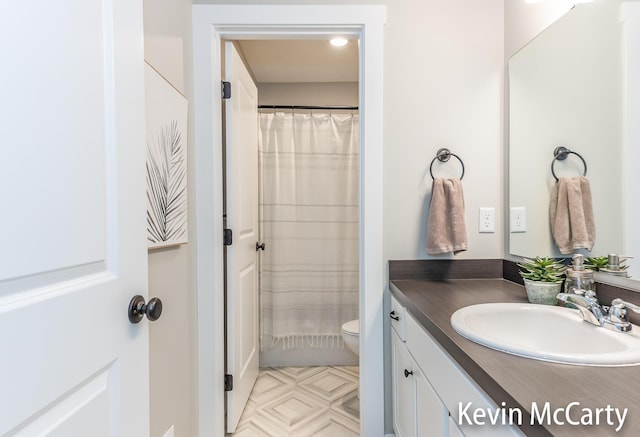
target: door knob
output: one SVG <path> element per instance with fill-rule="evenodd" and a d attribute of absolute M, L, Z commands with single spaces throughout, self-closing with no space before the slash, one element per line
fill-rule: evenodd
<path fill-rule="evenodd" d="M 410 377 L 408 376 L 413 375 L 413 371 L 410 371 L 406 369 L 404 369 L 404 376 L 406 377 Z"/>
<path fill-rule="evenodd" d="M 162 315 L 162 301 L 157 298 L 153 298 L 146 304 L 144 297 L 140 295 L 136 295 L 131 299 L 128 310 L 129 321 L 134 324 L 140 323 L 145 314 L 149 321 L 156 321 Z"/>
<path fill-rule="evenodd" d="M 265 251 L 265 243 L 260 243 L 262 244 L 256 243 L 256 251 L 261 250 Z"/>

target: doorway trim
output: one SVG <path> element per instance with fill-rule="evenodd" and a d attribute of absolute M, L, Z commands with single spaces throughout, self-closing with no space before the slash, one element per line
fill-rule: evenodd
<path fill-rule="evenodd" d="M 224 436 L 224 385 L 223 216 L 221 69 L 221 40 L 226 39 L 290 38 L 294 39 L 313 38 L 338 34 L 359 38 L 360 173 L 359 297 L 360 313 L 360 419 L 361 435 L 382 437 L 384 433 L 383 299 L 385 270 L 383 252 L 383 149 L 382 138 L 383 104 L 383 30 L 386 12 L 385 5 L 209 5 L 200 4 L 192 6 L 194 77 L 195 171 L 196 237 L 197 351 L 198 430 L 200 436 Z"/>

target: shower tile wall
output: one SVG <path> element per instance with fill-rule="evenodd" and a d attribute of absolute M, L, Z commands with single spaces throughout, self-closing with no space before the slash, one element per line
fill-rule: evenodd
<path fill-rule="evenodd" d="M 342 437 L 359 436 L 359 400 L 357 396 L 358 391 L 359 371 L 358 367 L 344 366 L 332 366 L 328 367 L 285 367 L 261 369 L 258 378 L 236 431 L 233 437 L 309 437 L 313 436 Z"/>

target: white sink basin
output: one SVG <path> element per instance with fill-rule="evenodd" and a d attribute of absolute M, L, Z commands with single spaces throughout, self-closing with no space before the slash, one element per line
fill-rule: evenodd
<path fill-rule="evenodd" d="M 451 316 L 451 325 L 461 335 L 475 342 L 497 350 L 529 358 L 546 361 L 580 365 L 605 366 L 628 366 L 640 364 L 640 328 L 636 326 L 629 333 L 620 333 L 584 322 L 577 310 L 554 306 L 516 303 L 489 303 L 468 306 L 458 310 Z"/>

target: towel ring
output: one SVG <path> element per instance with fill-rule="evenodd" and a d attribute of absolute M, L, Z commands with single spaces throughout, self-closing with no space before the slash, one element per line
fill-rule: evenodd
<path fill-rule="evenodd" d="M 442 148 L 437 151 L 436 157 L 431 161 L 430 168 L 430 174 L 433 179 L 435 179 L 432 170 L 434 162 L 437 160 L 441 162 L 445 162 L 449 161 L 450 157 L 452 156 L 458 159 L 462 167 L 462 172 L 460 178 L 462 180 L 465 170 L 464 164 L 460 157 L 453 153 L 447 148 Z"/>
<path fill-rule="evenodd" d="M 556 181 L 558 181 L 558 178 L 554 170 L 554 165 L 556 161 L 562 161 L 566 159 L 569 154 L 573 154 L 577 156 L 582 162 L 584 167 L 584 171 L 583 176 L 586 176 L 587 172 L 587 164 L 585 160 L 578 152 L 572 151 L 567 148 L 563 146 L 559 146 L 554 149 L 553 153 L 554 157 L 551 166 L 551 170 L 552 174 Z"/>

